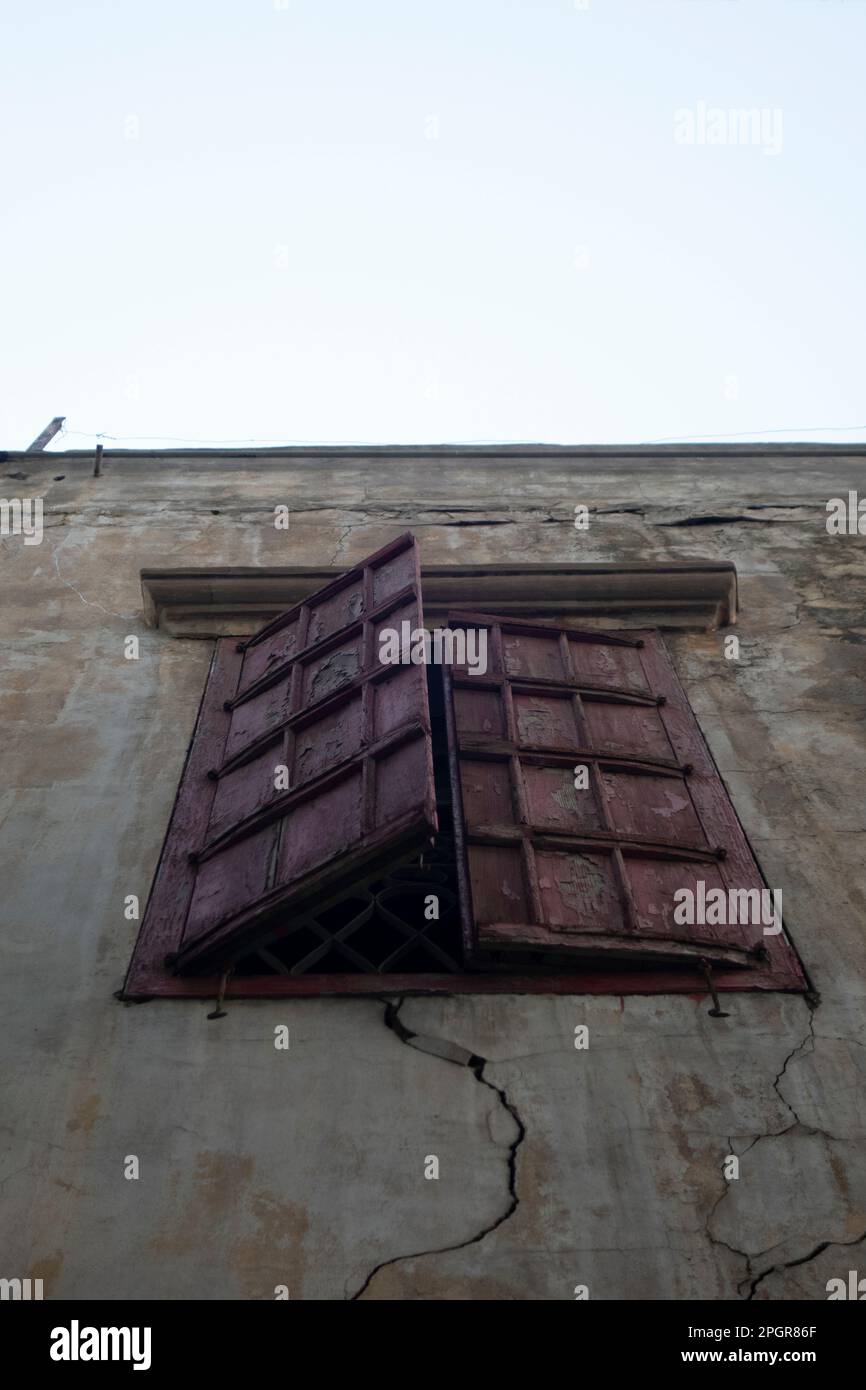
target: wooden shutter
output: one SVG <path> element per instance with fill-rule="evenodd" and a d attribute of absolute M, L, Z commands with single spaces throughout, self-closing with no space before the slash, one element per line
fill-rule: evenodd
<path fill-rule="evenodd" d="M 484 629 L 488 644 L 487 674 L 472 675 L 465 666 L 446 671 L 446 704 L 466 950 L 478 960 L 490 959 L 490 952 L 530 952 L 551 957 L 599 956 L 670 963 L 703 957 L 719 965 L 748 968 L 769 951 L 783 952 L 791 983 L 802 983 L 790 947 L 762 934 L 762 926 L 684 926 L 674 922 L 675 890 L 681 888 L 764 888 L 763 880 L 658 634 L 652 631 L 607 633 L 458 612 L 449 616 L 450 627 Z M 588 768 L 589 788 L 575 789 L 575 768 Z"/>
<path fill-rule="evenodd" d="M 238 686 L 224 707 L 229 716 L 218 762 L 199 775 L 201 799 L 208 807 L 197 819 L 205 827 L 196 843 L 185 846 L 196 872 L 179 946 L 172 959 L 177 971 L 220 966 L 285 929 L 295 909 L 314 894 L 319 902 L 350 887 L 380 865 L 393 865 L 428 841 L 437 828 L 426 676 L 424 665 L 383 665 L 379 659 L 379 632 L 408 622 L 413 630 L 422 624 L 418 553 L 413 537 L 406 534 L 274 621 L 237 649 L 244 654 Z M 288 789 L 275 789 L 277 767 L 287 768 Z"/>

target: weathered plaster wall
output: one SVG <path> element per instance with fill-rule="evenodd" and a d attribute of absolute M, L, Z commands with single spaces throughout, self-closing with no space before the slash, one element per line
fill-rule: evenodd
<path fill-rule="evenodd" d="M 865 1043 L 866 911 L 865 539 L 827 536 L 825 500 L 866 486 L 865 458 L 842 450 L 763 453 L 744 451 L 463 455 L 108 456 L 97 480 L 90 455 L 9 456 L 0 468 L 3 495 L 45 497 L 45 541 L 36 547 L 3 537 L 0 829 L 2 855 L 0 1275 L 43 1277 L 48 1297 L 271 1298 L 278 1283 L 299 1297 L 569 1299 L 585 1283 L 592 1298 L 824 1298 L 826 1279 L 866 1265 Z M 210 643 L 177 640 L 143 627 L 138 570 L 155 565 L 348 564 L 409 527 L 418 534 L 427 563 L 734 558 L 740 574 L 740 661 L 724 661 L 721 634 L 671 634 L 675 662 L 770 883 L 783 889 L 787 922 L 822 1002 L 814 1012 L 800 996 L 728 995 L 726 1020 L 708 1018 L 706 1000 L 686 997 L 468 997 L 406 1000 L 397 1011 L 374 999 L 233 1003 L 217 1023 L 201 1003 L 116 1003 L 138 924 L 123 920 L 124 895 L 147 896 L 209 661 Z M 293 512 L 289 534 L 273 529 L 273 506 L 286 502 Z M 573 530 L 574 504 L 593 509 L 589 532 Z M 725 1154 L 741 1155 L 740 1180 L 724 1182 Z M 589 1052 L 574 1051 L 574 1025 L 590 1025 Z M 123 637 L 140 636 L 140 661 L 124 660 Z M 277 1023 L 290 1025 L 290 1051 L 272 1046 Z M 141 1179 L 124 1180 L 124 1157 L 139 1156 Z M 440 1157 L 440 1181 L 423 1179 L 428 1154 Z M 433 1038 L 452 1045 L 451 1061 L 435 1054 Z"/>

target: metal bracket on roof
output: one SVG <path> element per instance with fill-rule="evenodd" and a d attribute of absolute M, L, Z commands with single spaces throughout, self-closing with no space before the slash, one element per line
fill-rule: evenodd
<path fill-rule="evenodd" d="M 26 452 L 29 453 L 41 452 L 60 430 L 64 423 L 66 417 L 54 417 L 51 421 L 28 447 Z"/>

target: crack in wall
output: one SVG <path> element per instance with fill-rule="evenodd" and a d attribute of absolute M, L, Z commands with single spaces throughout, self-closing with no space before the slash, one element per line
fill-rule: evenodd
<path fill-rule="evenodd" d="M 771 1266 L 754 1277 L 750 1278 L 750 1291 L 745 1301 L 752 1301 L 761 1282 L 775 1272 L 793 1268 L 808 1263 L 829 1248 L 834 1247 L 844 1248 L 854 1246 L 866 1242 L 866 1230 L 861 1235 L 850 1241 L 835 1241 L 829 1240 L 820 1242 L 814 1249 L 807 1254 L 794 1260 Z M 742 1288 L 742 1282 L 737 1288 Z"/>
<path fill-rule="evenodd" d="M 816 1006 L 811 1004 L 806 1000 L 809 1011 L 809 1027 L 805 1038 L 786 1057 L 782 1067 L 773 1082 L 773 1088 L 780 1099 L 793 1117 L 794 1123 L 798 1125 L 801 1123 L 799 1116 L 794 1108 L 782 1093 L 780 1085 L 789 1065 L 795 1057 L 802 1053 L 807 1044 L 811 1043 L 810 1052 L 804 1055 L 811 1055 L 815 1050 L 814 1011 Z"/>
<path fill-rule="evenodd" d="M 781 524 L 786 519 L 766 518 L 753 517 L 742 513 L 735 514 L 700 514 L 668 521 L 659 521 L 654 523 L 660 527 L 677 528 L 717 525 L 722 526 L 737 523 L 749 523 L 759 525 Z"/>
<path fill-rule="evenodd" d="M 506 1208 L 494 1221 L 466 1240 L 442 1247 L 392 1257 L 376 1265 L 350 1300 L 355 1301 L 361 1299 L 379 1272 L 383 1269 L 406 1260 L 456 1251 L 478 1243 L 510 1219 L 521 1202 L 517 1192 L 517 1151 L 526 1136 L 526 1128 L 515 1105 L 509 1099 L 505 1089 L 497 1086 L 483 1075 L 488 1060 L 449 1041 L 425 1036 L 409 1030 L 398 1016 L 406 997 L 400 997 L 397 1003 L 387 1000 L 384 1017 L 385 1024 L 404 1044 L 470 1070 L 478 1082 L 494 1092 L 500 1103 L 509 1114 L 517 1127 L 517 1133 L 509 1148 L 507 1164 L 508 1172 L 508 1202 Z"/>
<path fill-rule="evenodd" d="M 339 537 L 333 554 L 328 564 L 333 566 L 341 556 L 342 550 L 353 527 L 351 523 L 344 526 Z"/>
<path fill-rule="evenodd" d="M 471 506 L 426 504 L 370 504 L 360 510 L 354 505 L 345 507 L 314 503 L 293 506 L 292 514 L 295 518 L 333 515 L 337 519 L 349 514 L 356 518 L 348 527 L 339 519 L 335 524 L 345 527 L 329 564 L 337 564 L 350 529 L 385 521 L 417 528 L 476 528 L 524 525 L 552 525 L 573 528 L 574 514 L 570 511 L 558 516 L 549 506 L 526 503 L 518 508 L 500 507 L 492 517 L 490 505 Z M 684 510 L 661 504 L 642 506 L 615 505 L 608 507 L 587 504 L 590 518 L 620 519 L 638 519 L 650 528 L 673 529 L 707 526 L 718 527 L 749 523 L 761 526 L 781 525 L 801 518 L 787 514 L 801 509 L 813 511 L 820 520 L 820 510 L 810 504 L 766 504 L 750 505 L 749 512 L 762 508 L 784 514 L 772 516 L 750 515 L 746 512 L 679 514 Z M 109 507 L 101 502 L 89 508 L 84 500 L 75 510 L 65 506 L 48 507 L 44 517 L 44 528 L 67 526 L 72 519 L 84 527 L 122 522 L 131 515 L 145 522 L 153 510 L 150 503 L 120 509 Z M 210 508 L 210 514 L 224 522 L 254 520 L 272 515 L 272 508 L 224 500 L 219 508 Z M 191 503 L 160 512 L 160 524 L 183 528 L 200 523 L 203 511 Z"/>
<path fill-rule="evenodd" d="M 69 580 L 63 577 L 60 572 L 60 558 L 59 553 L 56 549 L 53 553 L 53 564 L 58 579 L 62 585 L 72 592 L 88 607 L 95 607 L 108 616 L 115 616 L 127 622 L 140 617 L 140 613 L 118 613 L 104 607 L 101 603 L 87 599 L 79 589 Z"/>
<path fill-rule="evenodd" d="M 809 1252 L 792 1260 L 773 1264 L 757 1273 L 754 1268 L 756 1262 L 769 1253 L 767 1249 L 753 1255 L 730 1244 L 713 1233 L 711 1226 L 716 1213 L 730 1190 L 730 1180 L 723 1178 L 723 1189 L 707 1215 L 704 1225 L 705 1234 L 713 1245 L 720 1246 L 744 1261 L 746 1274 L 737 1284 L 737 1293 L 743 1299 L 744 1290 L 748 1288 L 744 1301 L 753 1300 L 761 1283 L 772 1274 L 808 1263 L 832 1246 L 844 1247 L 857 1245 L 866 1240 L 866 1232 L 850 1241 L 834 1240 L 822 1240 Z M 740 1151 L 738 1157 L 742 1157 L 762 1141 L 781 1138 L 796 1132 L 807 1134 L 818 1134 L 830 1142 L 845 1142 L 827 1131 L 804 1123 L 795 1108 L 781 1091 L 781 1084 L 789 1065 L 800 1055 L 810 1056 L 815 1050 L 814 1012 L 818 1006 L 817 1000 L 805 998 L 809 1012 L 809 1026 L 806 1035 L 786 1056 L 782 1066 L 772 1082 L 773 1089 L 792 1117 L 792 1123 L 781 1130 L 758 1135 Z M 734 1153 L 733 1139 L 728 1136 L 728 1154 Z M 809 1052 L 803 1051 L 811 1043 Z"/>
<path fill-rule="evenodd" d="M 709 1212 L 704 1223 L 704 1232 L 711 1244 L 722 1247 L 739 1258 L 744 1259 L 746 1270 L 746 1279 L 751 1278 L 752 1274 L 751 1258 L 747 1252 L 738 1249 L 714 1234 L 710 1228 L 713 1219 L 718 1208 L 727 1196 L 730 1186 L 729 1180 L 722 1175 L 722 1190 Z M 732 1137 L 729 1136 L 727 1140 L 729 1154 L 734 1152 Z M 738 1292 L 745 1280 L 740 1280 L 737 1286 Z"/>

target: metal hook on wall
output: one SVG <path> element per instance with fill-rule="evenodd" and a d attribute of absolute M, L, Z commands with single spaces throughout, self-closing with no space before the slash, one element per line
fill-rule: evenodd
<path fill-rule="evenodd" d="M 726 1012 L 721 1010 L 718 995 L 713 980 L 711 963 L 705 958 L 701 958 L 699 962 L 706 981 L 708 990 L 712 996 L 713 1006 L 708 1012 L 709 1016 L 719 1018 L 725 1018 L 731 1016 Z"/>
<path fill-rule="evenodd" d="M 227 1011 L 223 1010 L 222 1006 L 228 981 L 232 973 L 233 965 L 229 965 L 221 977 L 219 989 L 215 1009 L 207 1015 L 208 1020 L 214 1020 L 227 1016 Z"/>

